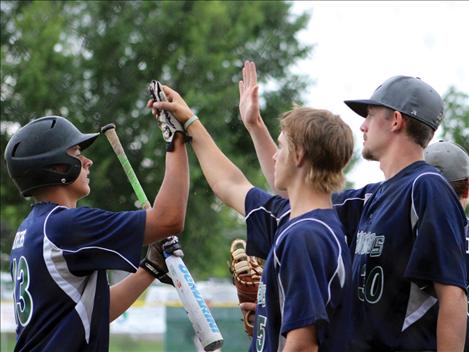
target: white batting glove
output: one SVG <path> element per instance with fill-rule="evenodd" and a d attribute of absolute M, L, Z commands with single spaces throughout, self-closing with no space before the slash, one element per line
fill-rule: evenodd
<path fill-rule="evenodd" d="M 185 130 L 182 124 L 173 116 L 171 112 L 164 110 L 160 110 L 157 118 L 158 124 L 162 132 L 163 137 L 167 144 L 167 151 L 170 152 L 174 150 L 174 137 L 177 132 L 182 133 L 184 136 L 185 142 L 190 141 L 190 137 L 187 135 Z M 160 82 L 153 79 L 149 85 L 148 90 L 150 94 L 154 101 L 163 102 L 168 101 L 161 86 Z"/>

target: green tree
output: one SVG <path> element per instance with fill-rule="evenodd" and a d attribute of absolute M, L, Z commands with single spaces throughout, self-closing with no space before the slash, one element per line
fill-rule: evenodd
<path fill-rule="evenodd" d="M 301 103 L 299 92 L 304 91 L 308 84 L 307 78 L 292 75 L 289 69 L 297 60 L 305 58 L 312 49 L 299 43 L 295 35 L 307 25 L 308 15 L 293 16 L 290 3 L 279 1 L 245 2 L 229 1 L 196 2 L 188 1 L 169 2 L 141 1 L 37 2 L 2 2 L 1 13 L 1 103 L 2 124 L 0 142 L 3 151 L 13 130 L 33 118 L 50 114 L 68 116 L 82 131 L 96 131 L 103 125 L 114 122 L 129 157 L 150 199 L 156 194 L 164 171 L 164 143 L 153 119 L 145 108 L 147 83 L 152 79 L 158 79 L 180 91 L 204 122 L 221 148 L 247 175 L 254 184 L 265 186 L 249 137 L 238 118 L 238 82 L 243 61 L 250 58 L 258 65 L 260 82 L 273 81 L 276 87 L 264 96 L 268 110 L 265 123 L 276 127 L 276 117 L 295 102 Z M 188 265 L 198 278 L 214 275 L 225 277 L 229 243 L 234 237 L 245 237 L 245 228 L 242 219 L 217 201 L 208 187 L 195 159 L 191 154 L 191 190 L 186 226 L 182 239 Z M 134 209 L 136 199 L 117 161 L 105 139 L 100 139 L 86 153 L 95 161 L 91 171 L 92 194 L 79 204 L 116 210 Z M 3 158 L 1 164 L 2 235 L 1 252 L 9 252 L 14 231 L 30 206 L 20 196 L 8 178 Z"/>
<path fill-rule="evenodd" d="M 459 91 L 454 87 L 450 87 L 443 98 L 445 103 L 445 117 L 442 123 L 442 135 L 443 139 L 452 141 L 462 146 L 469 154 L 469 95 L 463 92 Z M 469 206 L 466 209 L 466 214 L 469 215 Z"/>
<path fill-rule="evenodd" d="M 445 103 L 445 117 L 442 123 L 442 134 L 443 138 L 453 141 L 465 148 L 465 150 L 469 152 L 469 95 L 463 92 L 459 91 L 454 87 L 450 87 L 443 98 Z"/>

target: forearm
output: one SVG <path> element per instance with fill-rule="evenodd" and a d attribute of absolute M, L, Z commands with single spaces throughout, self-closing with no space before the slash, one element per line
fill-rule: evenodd
<path fill-rule="evenodd" d="M 217 197 L 224 203 L 237 211 L 241 214 L 245 213 L 244 205 L 244 201 L 246 193 L 252 186 L 244 175 L 221 151 L 203 125 L 198 121 L 189 127 L 189 134 L 193 136 L 192 147 L 196 155 L 204 175 L 209 185 Z"/>
<path fill-rule="evenodd" d="M 307 327 L 301 328 L 290 331 L 287 335 L 285 345 L 283 352 L 317 352 L 319 349 L 316 336 L 315 327 L 313 326 L 309 326 Z"/>
<path fill-rule="evenodd" d="M 131 274 L 118 283 L 110 287 L 110 323 L 127 310 L 153 281 L 155 278 L 143 269 L 139 268 L 136 273 Z"/>
<path fill-rule="evenodd" d="M 185 127 L 189 135 L 192 136 L 192 147 L 198 159 L 204 174 L 210 186 L 216 195 L 226 204 L 242 214 L 244 214 L 244 201 L 247 192 L 252 186 L 242 173 L 221 151 L 203 126 L 200 121 L 194 120 L 195 122 Z M 161 109 L 171 111 L 181 124 L 185 124 L 194 114 L 178 93 L 168 87 L 163 88 L 169 100 L 168 102 L 158 102 L 153 104 L 153 109 Z"/>
<path fill-rule="evenodd" d="M 439 309 L 437 325 L 437 351 L 462 351 L 464 347 L 467 319 L 467 297 L 464 291 L 459 287 L 437 284 L 435 286 L 439 302 Z"/>
<path fill-rule="evenodd" d="M 275 190 L 274 181 L 274 165 L 273 156 L 277 149 L 277 147 L 260 115 L 255 124 L 249 125 L 248 130 L 254 145 L 257 157 L 260 163 L 261 169 L 271 188 Z"/>
<path fill-rule="evenodd" d="M 272 190 L 276 193 L 286 198 L 289 198 L 286 192 L 276 189 L 274 175 L 274 162 L 273 157 L 277 150 L 277 147 L 266 126 L 261 117 L 260 116 L 256 124 L 252 124 L 247 128 L 253 142 L 257 157 L 259 161 L 261 168 L 263 174 Z"/>
<path fill-rule="evenodd" d="M 183 231 L 186 213 L 188 199 L 189 185 L 189 168 L 187 152 L 181 134 L 177 134 L 175 138 L 175 147 L 174 151 L 166 153 L 165 170 L 164 178 L 154 202 L 153 208 L 149 210 L 147 214 L 151 219 L 155 226 L 156 231 L 148 232 L 144 242 L 147 244 L 171 234 L 176 234 Z"/>
<path fill-rule="evenodd" d="M 164 178 L 159 191 L 155 199 L 154 207 L 157 211 L 157 215 L 161 221 L 165 217 L 170 217 L 168 223 L 173 226 L 179 227 L 180 231 L 171 231 L 168 233 L 181 232 L 184 225 L 186 210 L 188 201 L 189 183 L 189 170 L 188 157 L 182 134 L 176 134 L 175 151 L 166 153 L 165 170 Z"/>

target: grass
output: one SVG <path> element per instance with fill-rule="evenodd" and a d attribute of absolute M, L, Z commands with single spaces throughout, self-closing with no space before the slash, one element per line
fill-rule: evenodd
<path fill-rule="evenodd" d="M 110 340 L 110 345 L 109 352 L 164 352 L 164 344 L 162 340 L 157 341 L 148 339 L 143 339 L 126 335 L 122 335 L 112 334 Z M 15 342 L 15 333 L 2 333 L 0 336 L 0 352 L 10 352 L 14 350 Z"/>
<path fill-rule="evenodd" d="M 162 340 L 143 339 L 139 337 L 134 337 L 124 334 L 112 334 L 110 338 L 110 345 L 109 352 L 164 352 L 164 345 Z"/>

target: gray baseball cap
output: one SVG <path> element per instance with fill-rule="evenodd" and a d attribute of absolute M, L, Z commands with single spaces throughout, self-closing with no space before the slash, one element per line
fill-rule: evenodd
<path fill-rule="evenodd" d="M 367 106 L 384 106 L 407 115 L 414 118 L 436 130 L 443 118 L 443 102 L 439 94 L 429 85 L 418 78 L 406 76 L 395 76 L 388 79 L 376 89 L 370 99 L 354 100 L 348 100 L 344 101 L 353 111 L 362 116 L 366 117 L 368 113 Z"/>
<path fill-rule="evenodd" d="M 456 181 L 465 179 L 469 177 L 469 157 L 466 151 L 460 146 L 454 143 L 440 140 L 440 141 L 430 145 L 425 149 L 424 154 L 425 161 L 439 169 L 448 181 Z"/>

